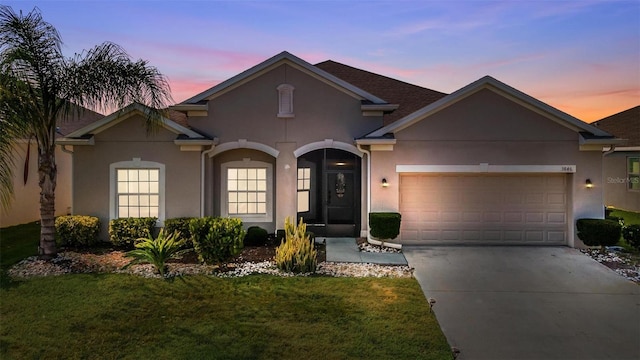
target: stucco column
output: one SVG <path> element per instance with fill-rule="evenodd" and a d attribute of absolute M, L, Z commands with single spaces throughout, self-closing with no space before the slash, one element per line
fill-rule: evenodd
<path fill-rule="evenodd" d="M 276 188 L 276 195 L 275 204 L 276 202 L 275 217 L 276 229 L 284 229 L 284 221 L 286 217 L 291 216 L 295 220 L 297 213 L 296 205 L 297 183 L 297 160 L 294 154 L 296 147 L 296 143 L 292 142 L 281 142 L 276 144 L 276 148 L 279 152 L 276 162 L 275 170 Z"/>

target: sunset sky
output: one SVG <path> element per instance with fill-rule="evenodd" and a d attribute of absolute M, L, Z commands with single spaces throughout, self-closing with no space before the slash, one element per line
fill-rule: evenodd
<path fill-rule="evenodd" d="M 38 6 L 46 20 L 56 26 L 63 38 L 65 54 L 69 56 L 105 41 L 112 41 L 124 47 L 132 57 L 146 59 L 169 78 L 174 100 L 180 102 L 285 50 L 313 64 L 329 59 L 442 92 L 452 92 L 487 74 L 580 119 L 590 122 L 640 104 L 640 0 L 626 1 L 543 1 L 355 1 L 95 1 L 3 1 L 2 4 L 27 12 Z"/>

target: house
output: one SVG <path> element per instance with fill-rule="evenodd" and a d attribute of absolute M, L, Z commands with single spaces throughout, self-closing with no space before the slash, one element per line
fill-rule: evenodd
<path fill-rule="evenodd" d="M 14 195 L 9 208 L 5 209 L 0 207 L 0 228 L 31 222 L 40 219 L 40 188 L 38 182 L 38 159 L 37 144 L 35 140 L 24 139 L 16 144 L 12 151 L 14 155 L 13 180 Z M 56 207 L 55 212 L 56 216 L 71 213 L 72 203 L 71 169 L 72 159 L 69 149 L 59 145 L 55 151 L 58 175 L 55 195 L 56 199 Z M 59 121 L 56 136 L 60 138 L 103 117 L 101 114 L 85 109 L 81 114 L 75 115 L 68 121 Z M 25 162 L 27 166 L 25 171 Z"/>
<path fill-rule="evenodd" d="M 621 142 L 608 133 L 568 115 L 487 75 L 449 95 L 329 61 L 313 65 L 287 52 L 283 52 L 171 108 L 187 117 L 183 124 L 164 118 L 161 130 L 148 136 L 143 126 L 145 108 L 134 104 L 123 110 L 123 115 L 112 115 L 68 135 L 58 143 L 73 147 L 73 213 L 98 216 L 105 224 L 112 218 L 132 216 L 157 216 L 160 223 L 169 218 L 189 216 L 241 217 L 246 226 L 258 225 L 272 232 L 282 227 L 286 216 L 301 217 L 318 236 L 367 236 L 369 211 L 399 211 L 402 215 L 401 244 L 538 244 L 580 246 L 575 233 L 575 219 L 586 217 L 603 217 L 603 188 L 601 183 L 602 147 Z"/>
<path fill-rule="evenodd" d="M 627 141 L 624 145 L 605 148 L 603 162 L 603 180 L 605 205 L 621 209 L 640 212 L 640 105 L 591 123 L 596 127 Z"/>

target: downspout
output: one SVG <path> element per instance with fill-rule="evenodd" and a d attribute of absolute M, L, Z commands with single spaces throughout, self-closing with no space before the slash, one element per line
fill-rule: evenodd
<path fill-rule="evenodd" d="M 367 242 L 374 245 L 385 246 L 392 248 L 401 249 L 402 245 L 401 244 L 385 242 L 378 240 L 372 238 L 370 234 L 369 218 L 369 214 L 371 210 L 371 152 L 362 148 L 361 144 L 357 144 L 357 149 L 367 155 L 367 214 L 366 218 L 367 224 Z"/>
<path fill-rule="evenodd" d="M 603 157 L 608 155 L 614 152 L 615 152 L 615 145 L 611 145 L 609 150 L 608 150 L 603 153 Z"/>
<path fill-rule="evenodd" d="M 369 238 L 369 214 L 371 210 L 371 151 L 363 149 L 361 144 L 356 144 L 359 151 L 366 154 L 367 160 L 367 174 L 366 178 L 367 186 L 367 194 L 366 215 L 366 230 L 368 240 Z"/>
<path fill-rule="evenodd" d="M 200 217 L 204 217 L 205 209 L 205 159 L 207 155 L 213 152 L 215 148 L 219 141 L 219 138 L 214 138 L 213 143 L 209 149 L 201 153 L 201 181 L 200 188 L 201 186 L 200 207 Z"/>
<path fill-rule="evenodd" d="M 71 177 L 70 181 L 71 191 L 71 205 L 67 210 L 67 215 L 72 215 L 73 213 L 74 194 L 75 190 L 74 185 L 73 187 L 74 181 L 74 162 L 73 151 L 70 150 L 65 147 L 68 145 L 60 145 L 61 147 L 62 152 L 69 154 L 70 154 L 71 158 Z"/>

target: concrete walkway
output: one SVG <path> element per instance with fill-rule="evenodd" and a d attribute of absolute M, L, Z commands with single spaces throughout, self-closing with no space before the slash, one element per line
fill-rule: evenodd
<path fill-rule="evenodd" d="M 402 253 L 381 253 L 363 252 L 359 251 L 355 238 L 316 238 L 316 241 L 320 241 L 324 240 L 326 244 L 326 262 L 366 263 L 390 265 L 407 265 L 407 261 Z"/>
<path fill-rule="evenodd" d="M 450 345 L 461 350 L 457 360 L 480 359 L 502 360 L 529 359 L 640 359 L 640 286 L 624 278 L 575 249 L 564 247 L 404 247 L 403 251 L 426 297 L 435 299 L 433 310 Z"/>

